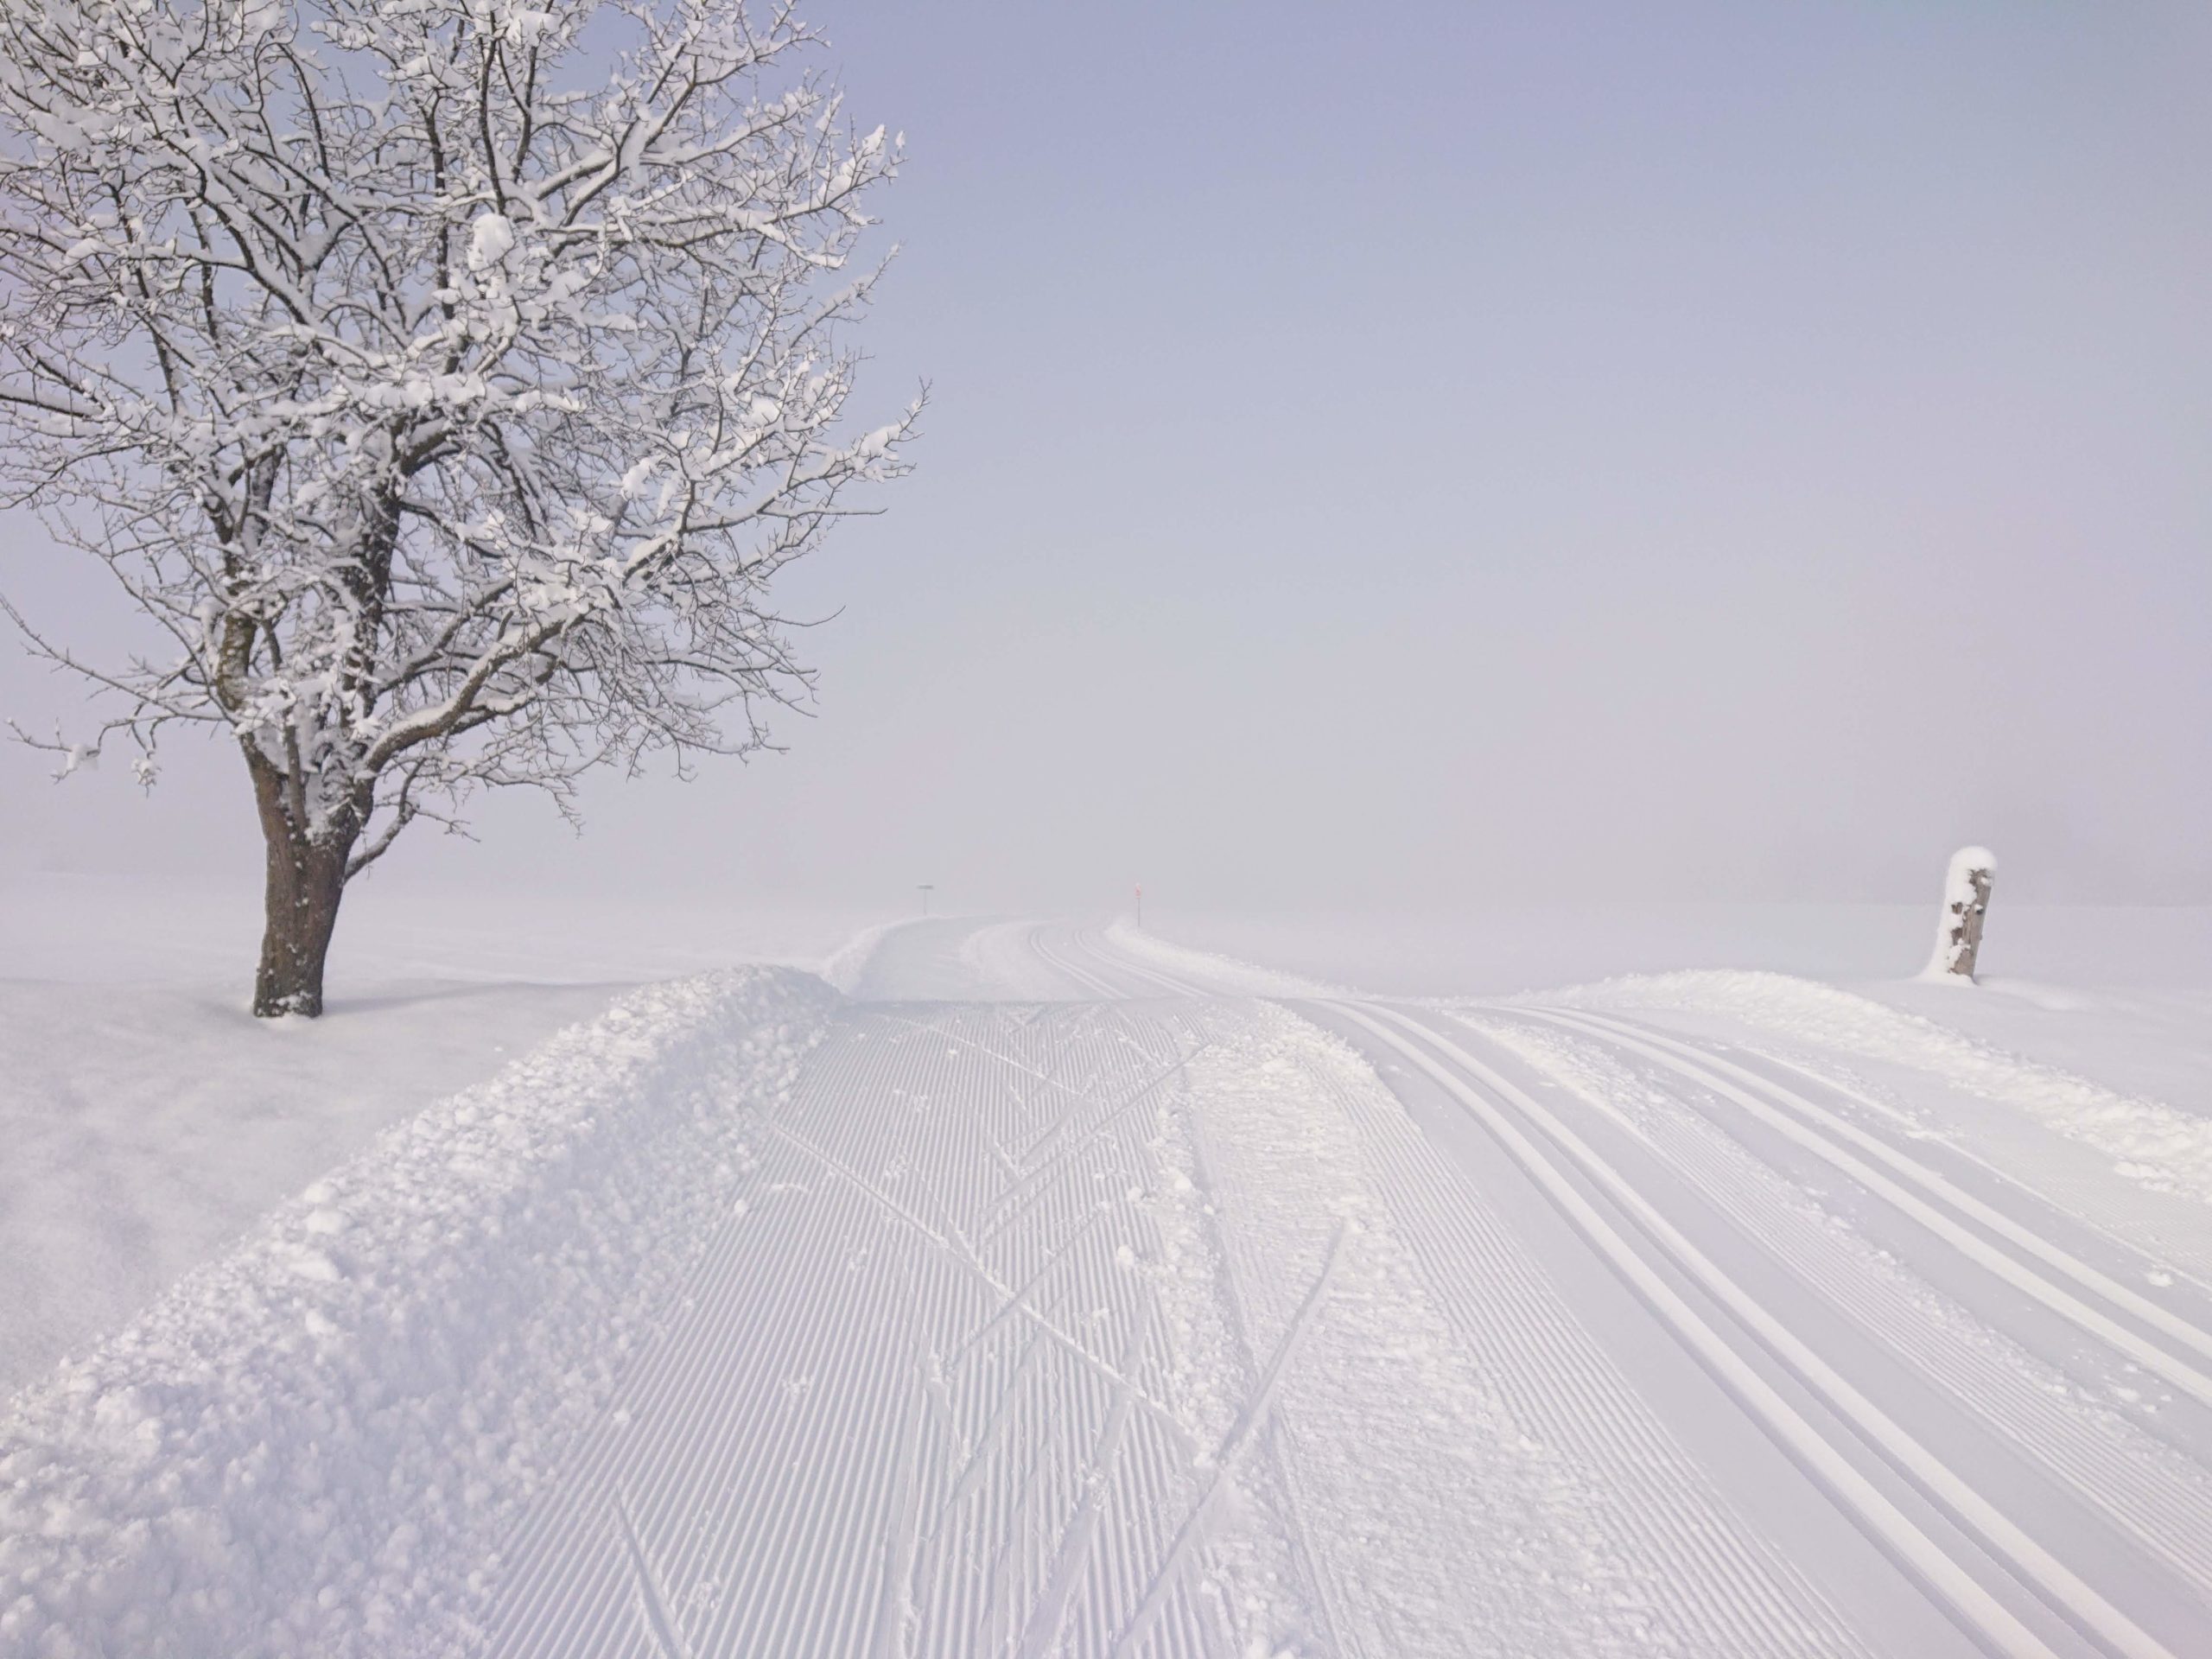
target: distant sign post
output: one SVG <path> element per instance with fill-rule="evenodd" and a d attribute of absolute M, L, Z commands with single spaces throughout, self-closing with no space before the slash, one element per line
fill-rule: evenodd
<path fill-rule="evenodd" d="M 925 918 L 931 914 L 931 895 L 933 891 L 934 884 L 925 883 L 917 885 L 922 895 L 923 907 L 922 913 Z"/>
<path fill-rule="evenodd" d="M 1995 858 L 1986 848 L 1974 846 L 1961 849 L 1953 855 L 1946 874 L 1943 908 L 1935 950 L 1923 977 L 1974 983 L 1993 878 Z"/>

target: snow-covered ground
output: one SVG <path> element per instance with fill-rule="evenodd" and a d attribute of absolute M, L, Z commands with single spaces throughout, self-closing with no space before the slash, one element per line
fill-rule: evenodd
<path fill-rule="evenodd" d="M 236 1240 L 262 1215 L 409 1114 L 495 1074 L 567 1026 L 597 1015 L 625 986 L 751 960 L 818 968 L 878 915 L 834 912 L 767 915 L 698 906 L 606 905 L 365 887 L 349 903 L 334 957 L 331 1010 L 319 1023 L 257 1021 L 246 1012 L 257 895 L 58 876 L 14 876 L 0 887 L 0 1395 L 28 1382 L 146 1306 L 162 1289 Z"/>
<path fill-rule="evenodd" d="M 0 1423 L 0 1650 L 61 1654 L 961 1655 L 2016 1655 L 2187 1659 L 2212 1629 L 2212 1115 L 2203 1087 L 2211 992 L 2178 945 L 2202 920 L 2158 917 L 2096 946 L 2132 976 L 2001 957 L 2004 912 L 1992 918 L 1993 985 L 1972 990 L 1885 978 L 1866 938 L 1799 937 L 1794 977 L 1729 952 L 1653 958 L 1641 926 L 1562 972 L 1579 989 L 1513 996 L 1527 982 L 1408 965 L 1383 998 L 1349 931 L 1280 957 L 1217 931 L 950 919 L 782 944 L 836 979 L 760 967 L 640 990 L 493 1079 L 402 1121 L 332 1173 L 309 1172 L 235 1249 L 188 1274 L 127 1329 L 25 1389 Z M 322 1044 L 340 1021 L 235 1039 Z M 48 982 L 55 1033 L 82 1008 Z"/>

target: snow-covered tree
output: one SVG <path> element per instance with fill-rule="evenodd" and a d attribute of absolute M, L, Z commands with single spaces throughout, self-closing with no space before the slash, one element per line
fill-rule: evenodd
<path fill-rule="evenodd" d="M 254 1002 L 261 1014 L 320 1012 L 324 960 L 343 888 L 419 818 L 447 822 L 477 786 L 532 785 L 571 811 L 574 780 L 594 765 L 752 750 L 767 741 L 760 716 L 807 684 L 766 599 L 770 580 L 856 506 L 849 488 L 895 476 L 918 407 L 864 435 L 842 422 L 856 359 L 843 338 L 879 269 L 857 263 L 869 195 L 896 171 L 898 141 L 847 124 L 836 92 L 803 66 L 812 35 L 787 4 L 722 0 L 0 0 L 0 452 L 18 497 L 41 505 L 56 537 L 102 560 L 166 641 L 158 654 L 90 661 L 41 619 L 17 616 L 34 649 L 116 695 L 113 715 L 68 760 L 124 739 L 150 781 L 162 736 L 186 722 L 213 727 L 242 749 L 267 843 L 267 918 Z"/>

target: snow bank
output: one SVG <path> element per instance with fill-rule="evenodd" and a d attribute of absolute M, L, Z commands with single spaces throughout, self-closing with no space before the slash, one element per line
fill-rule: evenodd
<path fill-rule="evenodd" d="M 855 934 L 823 961 L 818 971 L 821 978 L 849 997 L 856 991 L 887 935 L 907 924 L 903 921 L 887 921 L 867 927 Z"/>
<path fill-rule="evenodd" d="M 320 1021 L 254 1020 L 245 1009 L 242 979 L 213 984 L 88 984 L 0 978 L 0 1401 L 123 1327 L 192 1270 L 226 1255 L 274 1207 L 327 1172 L 367 1151 L 384 1131 L 459 1091 L 486 1082 L 570 1025 L 599 1017 L 625 986 L 399 983 L 338 1001 Z"/>
<path fill-rule="evenodd" d="M 1926 1018 L 1834 987 L 1778 974 L 1734 970 L 1687 972 L 1622 979 L 1522 1000 L 1614 1009 L 1688 1009 L 1737 1018 L 1791 1039 L 1847 1054 L 1918 1068 L 1964 1092 L 2021 1110 L 2051 1129 L 2106 1154 L 2117 1173 L 2145 1186 L 2212 1203 L 2212 1121 L 2158 1101 L 2121 1093 L 2061 1069 L 2016 1055 Z"/>
<path fill-rule="evenodd" d="M 420 1114 L 273 1215 L 235 1254 L 188 1277 L 139 1322 L 15 1401 L 0 1421 L 0 1650 L 29 1656 L 444 1653 L 467 1645 L 512 1523 L 575 1429 L 592 1420 L 691 1265 L 747 1165 L 747 1109 L 779 1097 L 838 999 L 818 978 L 757 967 L 645 988 L 556 1039 L 495 1080 Z"/>

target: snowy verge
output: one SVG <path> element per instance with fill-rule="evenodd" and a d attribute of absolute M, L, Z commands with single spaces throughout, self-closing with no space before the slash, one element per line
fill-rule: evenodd
<path fill-rule="evenodd" d="M 823 961 L 817 970 L 819 976 L 846 996 L 852 996 L 859 988 L 887 936 L 909 924 L 903 919 L 874 924 L 856 932 Z"/>
<path fill-rule="evenodd" d="M 354 988 L 318 1021 L 253 1020 L 235 982 L 95 983 L 0 978 L 0 1400 L 127 1325 L 192 1270 L 226 1256 L 276 1205 L 327 1172 L 367 1151 L 385 1130 L 464 1089 L 485 1083 L 570 1025 L 598 1018 L 628 986 L 417 982 Z"/>
<path fill-rule="evenodd" d="M 756 967 L 639 989 L 484 1084 L 414 1116 L 272 1216 L 233 1254 L 189 1275 L 132 1326 L 15 1400 L 0 1421 L 0 1650 L 40 1656 L 444 1653 L 467 1646 L 511 1526 L 574 1432 L 598 1412 L 749 1166 L 746 1109 L 779 1097 L 839 999 L 819 978 Z"/>
<path fill-rule="evenodd" d="M 1344 987 L 1176 944 L 1136 925 L 1127 918 L 1118 918 L 1105 927 L 1104 938 L 1125 955 L 1194 981 L 1208 988 L 1230 995 L 1292 997 L 1332 997 L 1360 995 Z"/>
<path fill-rule="evenodd" d="M 1831 985 L 1774 973 L 1739 970 L 1702 970 L 1618 979 L 1511 1001 L 1615 1010 L 1685 1010 L 1732 1018 L 1791 1040 L 1859 1058 L 1916 1067 L 1968 1094 L 2023 1111 L 2044 1125 L 2110 1158 L 2114 1172 L 2144 1186 L 2212 1204 L 2212 1120 L 2152 1099 L 2120 1092 L 2057 1067 L 2018 1056 L 1927 1018 Z"/>

